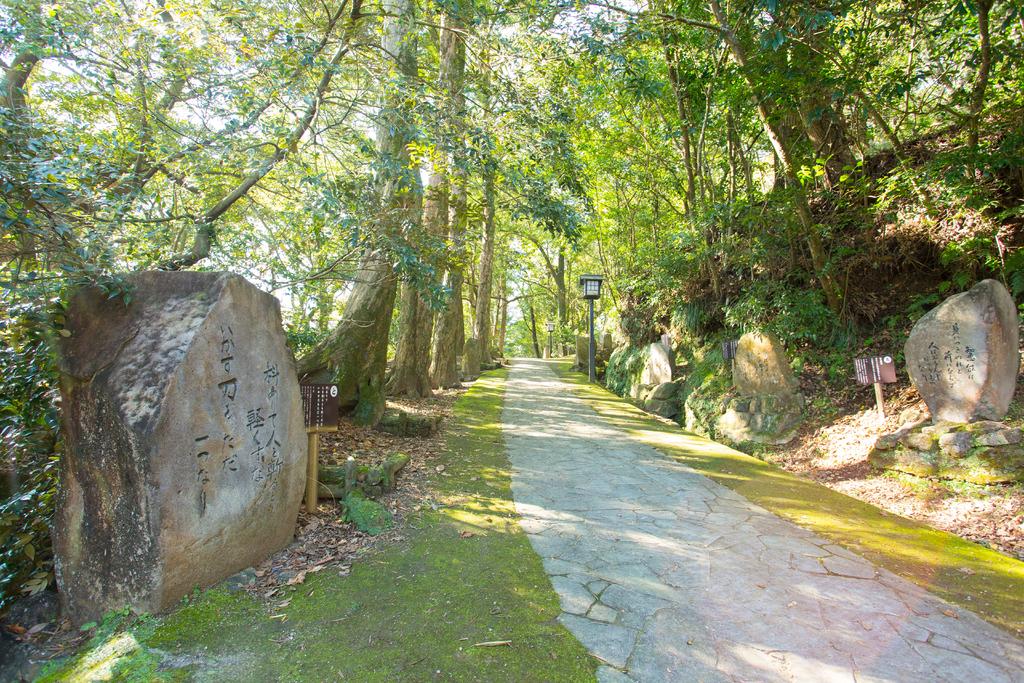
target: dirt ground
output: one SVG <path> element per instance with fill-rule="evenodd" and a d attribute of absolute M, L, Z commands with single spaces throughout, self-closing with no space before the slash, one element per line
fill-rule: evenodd
<path fill-rule="evenodd" d="M 887 420 L 882 423 L 873 407 L 857 410 L 827 421 L 812 419 L 791 443 L 783 447 L 774 447 L 764 455 L 766 459 L 788 470 L 808 477 L 835 490 L 875 505 L 887 511 L 920 521 L 997 550 L 1024 561 L 1024 486 L 984 486 L 937 481 L 892 473 L 880 474 L 871 470 L 866 457 L 878 436 L 895 431 L 903 422 L 900 416 L 908 410 L 927 410 L 912 386 L 890 391 L 886 398 Z M 1018 385 L 1018 406 L 1022 394 Z"/>

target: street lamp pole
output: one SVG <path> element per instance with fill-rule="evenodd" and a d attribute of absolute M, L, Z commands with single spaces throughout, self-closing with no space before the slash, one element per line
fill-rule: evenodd
<path fill-rule="evenodd" d="M 596 377 L 595 358 L 596 350 L 594 326 L 594 299 L 589 299 L 589 340 L 588 367 L 589 381 L 592 383 L 596 381 Z"/>
<path fill-rule="evenodd" d="M 548 350 L 549 358 L 553 358 L 553 345 L 552 341 L 553 337 L 553 332 L 555 325 L 553 322 L 548 322 L 546 325 L 549 337 L 548 342 Z"/>
<path fill-rule="evenodd" d="M 595 365 L 596 359 L 596 344 L 594 328 L 594 301 L 600 298 L 600 293 L 603 276 L 599 275 L 581 275 L 579 279 L 579 283 L 582 289 L 583 298 L 589 300 L 589 347 L 588 370 L 589 380 L 593 383 L 596 379 L 596 369 Z"/>

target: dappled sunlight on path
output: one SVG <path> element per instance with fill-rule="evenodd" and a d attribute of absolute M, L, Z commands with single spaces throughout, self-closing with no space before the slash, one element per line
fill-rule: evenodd
<path fill-rule="evenodd" d="M 541 361 L 519 360 L 513 366 L 506 390 L 503 422 L 513 474 L 513 491 L 521 522 L 561 598 L 561 621 L 606 665 L 598 672 L 600 680 L 681 681 L 1011 681 L 1024 679 L 1024 644 L 991 625 L 821 537 L 780 518 L 635 439 L 599 416 Z M 710 443 L 693 437 L 694 450 Z"/>

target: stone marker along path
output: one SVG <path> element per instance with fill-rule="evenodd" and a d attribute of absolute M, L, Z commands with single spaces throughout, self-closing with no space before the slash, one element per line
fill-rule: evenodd
<path fill-rule="evenodd" d="M 971 682 L 1024 681 L 1024 643 L 961 608 L 951 606 L 914 585 L 805 530 L 774 515 L 607 424 L 541 361 L 521 360 L 514 363 L 506 389 L 503 424 L 513 475 L 513 492 L 522 523 L 562 602 L 560 619 L 595 656 L 607 663 L 598 670 L 599 681 L 944 681 Z"/>

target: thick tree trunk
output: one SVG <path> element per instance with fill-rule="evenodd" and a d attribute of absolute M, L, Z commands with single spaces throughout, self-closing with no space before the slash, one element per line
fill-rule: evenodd
<path fill-rule="evenodd" d="M 474 335 L 480 343 L 481 363 L 486 364 L 491 363 L 490 341 L 491 311 L 490 307 L 491 299 L 495 236 L 495 172 L 489 163 L 484 171 L 484 203 L 483 230 L 480 254 L 478 284 L 474 322 Z"/>
<path fill-rule="evenodd" d="M 342 320 L 330 335 L 298 363 L 300 378 L 316 381 L 335 381 L 340 387 L 340 407 L 354 409 L 354 420 L 361 424 L 375 424 L 382 416 L 385 404 L 383 386 L 386 367 L 389 331 L 397 288 L 397 281 L 391 264 L 379 250 L 370 249 L 363 255 L 355 283 L 347 301 Z M 377 137 L 378 150 L 385 161 L 384 168 L 402 170 L 385 172 L 379 179 L 382 212 L 378 224 L 381 233 L 395 237 L 419 225 L 422 194 L 418 171 L 410 168 L 408 146 L 414 138 L 411 122 L 409 89 L 413 87 L 417 76 L 415 28 L 415 5 L 413 0 L 384 0 L 383 9 L 386 16 L 382 43 L 383 53 L 395 56 L 394 67 L 399 77 L 383 94 Z"/>
<path fill-rule="evenodd" d="M 467 214 L 465 152 L 458 144 L 453 156 L 448 222 L 448 232 L 451 248 L 445 283 L 450 293 L 447 305 L 438 313 L 432 341 L 430 376 L 432 386 L 447 388 L 460 386 L 460 374 L 457 357 L 461 352 L 464 339 L 463 306 L 462 299 L 464 243 Z M 456 15 L 445 15 L 440 37 L 440 79 L 451 110 L 451 123 L 454 127 L 454 135 L 458 140 L 462 140 L 465 109 L 465 98 L 463 89 L 465 68 L 465 44 L 461 34 L 463 24 Z"/>
<path fill-rule="evenodd" d="M 298 373 L 301 381 L 333 383 L 339 384 L 339 407 L 344 410 L 354 409 L 357 420 L 365 424 L 375 424 L 384 410 L 384 378 L 388 347 L 388 336 L 397 283 L 390 263 L 380 252 L 367 252 L 363 257 L 341 321 L 325 339 L 298 362 Z"/>
<path fill-rule="evenodd" d="M 806 194 L 796 175 L 791 152 L 791 143 L 783 129 L 772 117 L 764 98 L 751 74 L 745 50 L 729 24 L 718 0 L 709 0 L 709 5 L 721 29 L 721 34 L 728 45 L 732 55 L 751 90 L 759 116 L 775 152 L 782 170 L 789 183 L 794 208 L 809 248 L 814 269 L 830 309 L 837 315 L 841 315 L 843 310 L 841 291 L 827 270 L 827 259 L 822 239 L 814 222 Z"/>
<path fill-rule="evenodd" d="M 536 319 L 534 308 L 531 300 L 528 296 L 526 299 L 529 316 L 529 324 L 535 356 L 537 358 L 541 358 L 542 354 L 541 347 L 539 343 Z"/>

